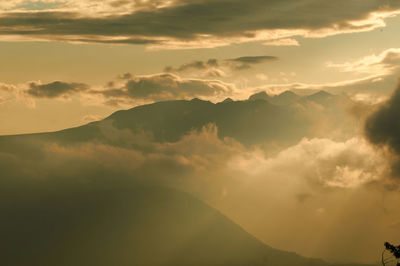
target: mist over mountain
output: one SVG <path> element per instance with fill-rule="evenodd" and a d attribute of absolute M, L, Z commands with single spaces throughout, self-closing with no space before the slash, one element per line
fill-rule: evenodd
<path fill-rule="evenodd" d="M 185 193 L 163 187 L 141 186 L 116 177 L 112 180 L 107 180 L 100 176 L 88 183 L 55 180 L 48 182 L 12 187 L 1 187 L 0 204 L 1 209 L 0 233 L 2 240 L 0 246 L 2 253 L 0 260 L 3 265 L 14 266 L 26 265 L 35 266 L 69 265 L 80 266 L 99 266 L 114 265 L 118 266 L 139 265 L 197 265 L 266 265 L 287 266 L 291 265 L 308 266 L 326 266 L 331 265 L 320 260 L 304 258 L 293 253 L 276 250 L 264 244 L 246 232 L 223 215 L 199 200 Z"/>
<path fill-rule="evenodd" d="M 279 104 L 266 99 L 232 100 L 214 103 L 197 99 L 160 102 L 119 111 L 103 120 L 78 127 L 55 132 L 0 137 L 1 212 L 5 218 L 0 223 L 0 232 L 8 245 L 2 247 L 8 255 L 4 258 L 11 266 L 32 265 L 168 265 L 330 265 L 323 261 L 305 258 L 282 250 L 301 250 L 306 257 L 327 258 L 331 261 L 358 261 L 348 253 L 348 246 L 359 244 L 362 239 L 347 240 L 345 246 L 335 233 L 326 236 L 329 240 L 320 253 L 312 253 L 300 247 L 311 245 L 320 239 L 319 230 L 336 218 L 339 222 L 333 228 L 343 236 L 364 228 L 353 228 L 364 209 L 359 211 L 355 208 L 361 200 L 368 211 L 380 212 L 375 203 L 380 192 L 359 190 L 357 186 L 372 181 L 380 162 L 375 156 L 364 157 L 371 150 L 358 140 L 339 142 L 317 137 L 335 134 L 334 127 L 347 121 L 354 122 L 347 112 L 348 99 L 323 92 L 303 97 L 288 92 L 271 98 L 281 99 Z M 280 146 L 276 155 L 269 157 L 259 152 L 259 146 L 268 144 Z M 341 188 L 355 188 L 352 203 L 344 202 Z M 335 210 L 337 204 L 347 204 L 350 213 L 343 214 Z M 349 227 L 343 227 L 342 215 L 354 221 Z M 344 179 L 341 168 L 351 174 L 351 179 Z M 20 249 L 29 250 L 23 257 L 19 256 Z M 317 215 L 316 223 L 310 223 L 309 218 Z M 198 200 L 177 190 L 194 195 Z M 286 164 L 293 166 L 293 170 L 287 169 Z M 279 248 L 272 249 L 263 243 Z M 339 135 L 347 135 L 340 130 Z"/>

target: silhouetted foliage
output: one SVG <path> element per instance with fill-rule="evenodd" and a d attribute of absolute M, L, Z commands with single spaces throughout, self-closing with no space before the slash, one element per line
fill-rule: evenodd
<path fill-rule="evenodd" d="M 398 259 L 400 258 L 400 244 L 399 246 L 395 246 L 387 242 L 385 242 L 385 248 L 389 251 Z"/>
<path fill-rule="evenodd" d="M 399 246 L 395 246 L 387 242 L 385 242 L 384 245 L 386 250 L 390 252 L 396 259 L 400 259 L 400 244 Z M 399 263 L 398 261 L 397 266 L 400 266 L 400 262 Z M 384 262 L 383 264 L 385 265 Z"/>

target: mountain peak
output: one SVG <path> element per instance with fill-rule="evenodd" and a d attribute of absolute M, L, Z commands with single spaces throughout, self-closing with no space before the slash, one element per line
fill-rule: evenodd
<path fill-rule="evenodd" d="M 299 96 L 297 94 L 292 91 L 288 90 L 287 90 L 283 92 L 278 95 L 279 96 Z"/>
<path fill-rule="evenodd" d="M 252 95 L 248 98 L 249 101 L 262 100 L 267 100 L 271 99 L 271 95 L 270 97 L 265 91 L 261 91 L 261 92 L 256 93 Z"/>
<path fill-rule="evenodd" d="M 334 96 L 334 95 L 327 92 L 323 90 L 321 90 L 317 92 L 308 96 L 309 97 L 329 97 Z"/>
<path fill-rule="evenodd" d="M 225 103 L 234 102 L 233 99 L 232 99 L 228 97 L 229 98 L 224 99 L 221 103 Z"/>

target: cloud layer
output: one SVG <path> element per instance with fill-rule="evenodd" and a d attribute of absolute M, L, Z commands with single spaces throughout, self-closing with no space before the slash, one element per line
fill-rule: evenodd
<path fill-rule="evenodd" d="M 35 107 L 35 100 L 44 99 L 69 99 L 76 95 L 83 101 L 91 105 L 125 106 L 130 107 L 138 105 L 160 101 L 199 98 L 219 101 L 238 93 L 236 86 L 219 80 L 211 79 L 182 78 L 175 74 L 171 73 L 163 73 L 148 75 L 135 76 L 129 73 L 125 73 L 106 85 L 97 87 L 88 85 L 84 83 L 57 81 L 49 83 L 43 83 L 38 81 L 15 85 L 3 83 L 0 83 L 0 104 L 9 101 L 20 101 L 24 102 L 31 107 Z"/>
<path fill-rule="evenodd" d="M 147 76 L 131 76 L 127 75 L 122 86 L 111 84 L 112 87 L 97 91 L 92 91 L 92 93 L 104 96 L 109 102 L 115 103 L 132 102 L 132 101 L 147 102 L 183 99 L 190 99 L 198 97 L 205 98 L 222 99 L 234 93 L 235 87 L 232 85 L 216 80 L 188 79 L 183 79 L 176 75 L 168 73 L 163 73 Z"/>
<path fill-rule="evenodd" d="M 286 45 L 296 43 L 292 38 L 297 36 L 312 37 L 320 37 L 343 33 L 367 31 L 385 26 L 384 18 L 399 14 L 400 4 L 396 1 L 386 0 L 382 1 L 372 0 L 359 1 L 355 0 L 326 1 L 322 3 L 318 0 L 285 1 L 275 0 L 266 2 L 261 0 L 243 1 L 234 0 L 162 1 L 149 1 L 141 5 L 141 1 L 126 2 L 122 1 L 74 1 L 70 0 L 56 8 L 34 12 L 18 9 L 17 2 L 7 5 L 8 9 L 0 15 L 0 34 L 4 36 L 24 36 L 28 39 L 34 38 L 38 39 L 109 43 L 137 43 L 169 48 L 214 47 L 237 42 L 258 41 Z"/>
<path fill-rule="evenodd" d="M 92 180 L 112 178 L 109 182 L 118 183 L 120 178 L 128 178 L 136 183 L 164 185 L 185 190 L 210 203 L 241 224 L 244 228 L 270 245 L 297 251 L 308 256 L 325 257 L 333 256 L 341 260 L 374 260 L 374 250 L 379 249 L 381 243 L 392 231 L 389 226 L 400 219 L 397 206 L 398 193 L 385 192 L 388 198 L 385 204 L 380 204 L 381 196 L 379 182 L 384 174 L 383 159 L 360 137 L 341 142 L 324 139 L 304 139 L 300 142 L 275 154 L 271 154 L 259 147 L 247 148 L 231 138 L 220 139 L 216 126 L 210 125 L 198 131 L 190 132 L 175 142 L 157 143 L 150 134 L 117 129 L 110 123 L 104 123 L 100 133 L 115 143 L 125 143 L 117 146 L 106 144 L 96 140 L 79 143 L 64 144 L 53 138 L 0 138 L 0 171 L 2 188 L 16 184 L 29 184 L 33 182 L 45 186 L 52 178 L 57 178 L 61 184 L 66 180 L 75 180 L 77 184 L 93 184 Z M 381 216 L 385 208 L 387 213 Z M 351 248 L 352 254 L 346 253 Z M 367 249 L 370 256 L 365 255 Z"/>

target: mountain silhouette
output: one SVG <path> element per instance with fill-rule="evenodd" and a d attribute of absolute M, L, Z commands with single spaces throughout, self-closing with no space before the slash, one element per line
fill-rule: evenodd
<path fill-rule="evenodd" d="M 277 105 L 289 105 L 294 103 L 300 99 L 301 97 L 293 92 L 291 91 L 285 91 L 282 93 L 277 95 L 271 96 L 269 95 L 264 91 L 251 95 L 248 99 L 250 101 L 260 100 L 264 100 Z"/>
<path fill-rule="evenodd" d="M 63 130 L 56 132 L 27 135 L 23 138 L 41 139 L 64 142 L 82 142 L 95 140 L 109 142 L 102 135 L 101 129 L 104 124 L 110 124 L 117 129 L 135 132 L 149 132 L 157 142 L 175 142 L 193 130 L 197 131 L 209 124 L 215 124 L 218 129 L 218 134 L 220 138 L 228 137 L 233 138 L 246 145 L 269 143 L 277 143 L 283 146 L 293 145 L 305 137 L 320 137 L 314 127 L 315 122 L 323 120 L 333 123 L 343 123 L 347 114 L 344 107 L 350 101 L 343 97 L 321 92 L 305 97 L 300 97 L 292 92 L 288 91 L 276 96 L 272 97 L 263 92 L 245 101 L 233 101 L 229 99 L 216 104 L 198 99 L 169 101 L 161 102 L 135 107 L 131 109 L 118 111 L 101 121 L 93 122 L 84 126 Z M 0 143 L 2 147 L 17 137 L 0 137 Z M 332 128 L 336 128 L 333 124 Z"/>
<path fill-rule="evenodd" d="M 304 258 L 293 253 L 276 250 L 257 240 L 216 210 L 187 194 L 172 189 L 157 187 L 145 187 L 123 184 L 95 184 L 50 184 L 2 193 L 0 229 L 2 254 L 0 261 L 2 265 L 13 266 L 105 266 L 158 265 L 185 266 L 229 265 L 320 266 L 330 265 L 321 260 Z"/>

